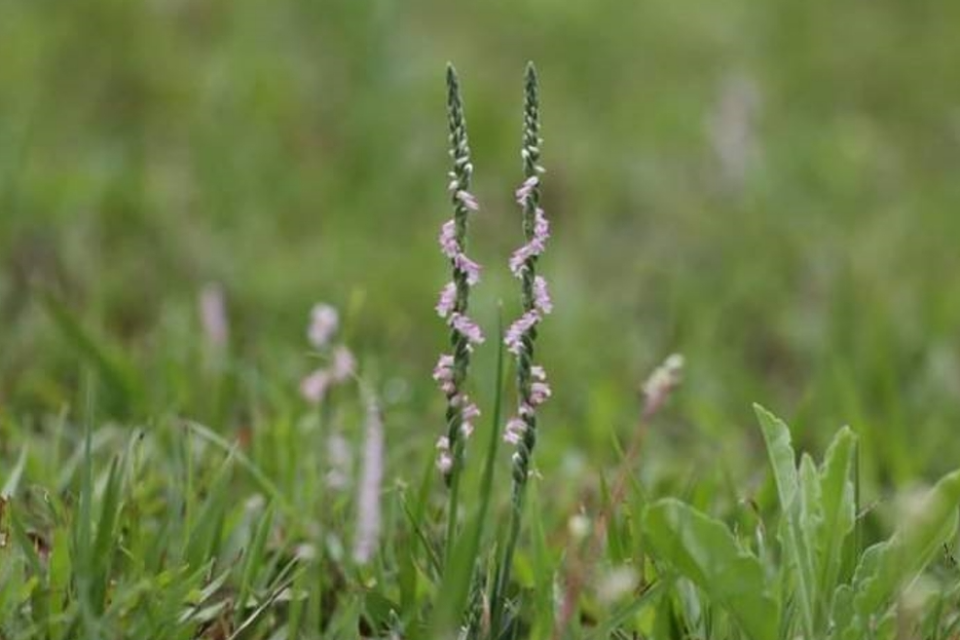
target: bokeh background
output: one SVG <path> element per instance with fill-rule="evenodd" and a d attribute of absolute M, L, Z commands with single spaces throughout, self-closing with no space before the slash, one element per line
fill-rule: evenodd
<path fill-rule="evenodd" d="M 521 177 L 518 152 L 524 64 L 535 60 L 542 80 L 546 208 L 555 233 L 542 265 L 553 286 L 556 310 L 543 326 L 541 352 L 556 392 L 545 414 L 539 466 L 547 474 L 588 473 L 616 457 L 614 439 L 628 439 L 638 420 L 638 385 L 669 352 L 686 356 L 685 384 L 650 431 L 646 468 L 677 464 L 693 477 L 716 474 L 741 484 L 764 474 L 750 403 L 758 400 L 791 421 L 801 446 L 819 449 L 839 424 L 851 423 L 864 438 L 864 473 L 879 487 L 935 476 L 960 461 L 960 251 L 960 40 L 955 36 L 960 9 L 945 0 L 756 1 L 722 0 L 452 2 L 196 0 L 0 0 L 0 415 L 25 426 L 78 405 L 85 368 L 101 371 L 102 412 L 123 424 L 149 425 L 159 415 L 190 415 L 228 433 L 266 416 L 303 412 L 297 381 L 312 365 L 304 334 L 310 306 L 321 300 L 341 308 L 347 340 L 387 404 L 391 454 L 425 460 L 441 427 L 442 407 L 429 373 L 447 336 L 432 307 L 448 271 L 435 245 L 439 225 L 448 217 L 444 67 L 451 60 L 461 73 L 482 211 L 474 220 L 470 253 L 487 267 L 474 299 L 477 316 L 492 334 L 502 299 L 507 320 L 516 312 L 516 289 L 505 262 L 519 240 L 518 211 L 510 195 Z M 197 314 L 197 293 L 210 282 L 224 287 L 231 321 L 230 384 L 209 382 Z M 477 394 L 488 399 L 495 351 L 492 341 L 477 354 Z"/>

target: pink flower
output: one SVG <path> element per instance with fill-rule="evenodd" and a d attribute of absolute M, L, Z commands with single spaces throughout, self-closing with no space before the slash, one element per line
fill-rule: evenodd
<path fill-rule="evenodd" d="M 442 225 L 439 237 L 439 243 L 443 254 L 452 259 L 456 257 L 460 252 L 460 247 L 456 237 L 456 226 L 454 220 L 449 220 Z"/>
<path fill-rule="evenodd" d="M 462 416 L 463 420 L 471 420 L 481 414 L 478 406 L 474 403 L 470 403 L 463 409 Z"/>
<path fill-rule="evenodd" d="M 482 332 L 478 325 L 465 315 L 455 312 L 450 315 L 450 325 L 459 333 L 464 337 L 472 344 L 479 344 L 484 342 L 484 337 Z"/>
<path fill-rule="evenodd" d="M 439 471 L 445 475 L 451 471 L 453 466 L 453 458 L 450 451 L 450 443 L 447 436 L 441 436 L 436 443 L 436 447 L 438 451 L 438 455 L 436 464 Z"/>
<path fill-rule="evenodd" d="M 333 354 L 333 359 L 329 375 L 333 382 L 342 383 L 349 379 L 354 373 L 356 369 L 356 361 L 351 351 L 346 347 L 341 345 L 335 348 Z"/>
<path fill-rule="evenodd" d="M 535 407 L 540 405 L 548 399 L 552 394 L 550 387 L 546 382 L 533 382 L 531 386 L 529 402 Z"/>
<path fill-rule="evenodd" d="M 361 565 L 369 562 L 375 551 L 380 534 L 381 524 L 380 494 L 384 462 L 384 428 L 380 410 L 376 403 L 371 401 L 368 408 L 365 428 L 366 432 L 362 462 L 362 471 L 357 496 L 357 520 L 353 554 L 354 561 Z"/>
<path fill-rule="evenodd" d="M 479 282 L 481 269 L 480 265 L 473 261 L 464 254 L 460 253 L 453 257 L 454 264 L 457 269 L 466 275 L 467 283 L 471 286 L 475 285 Z"/>
<path fill-rule="evenodd" d="M 453 371 L 454 359 L 452 355 L 446 354 L 441 354 L 435 367 L 433 373 L 433 379 L 438 382 L 442 381 L 451 380 L 453 376 Z"/>
<path fill-rule="evenodd" d="M 512 273 L 519 278 L 525 269 L 527 261 L 532 257 L 540 254 L 541 252 L 536 245 L 531 242 L 522 246 L 512 254 L 509 262 L 509 266 Z"/>
<path fill-rule="evenodd" d="M 531 411 L 537 406 L 541 405 L 544 402 L 552 395 L 551 389 L 547 382 L 545 370 L 541 365 L 533 365 L 530 370 L 533 381 L 530 388 L 530 395 L 529 400 Z"/>
<path fill-rule="evenodd" d="M 549 222 L 545 217 L 542 209 L 538 208 L 535 215 L 534 234 L 530 241 L 515 251 L 511 257 L 510 262 L 510 267 L 511 271 L 515 276 L 520 277 L 526 265 L 525 263 L 533 257 L 541 255 L 545 250 L 546 242 L 549 237 Z"/>
<path fill-rule="evenodd" d="M 525 313 L 508 328 L 505 339 L 505 344 L 510 352 L 519 355 L 523 347 L 522 341 L 524 337 L 540 320 L 540 313 L 536 310 L 532 310 Z"/>
<path fill-rule="evenodd" d="M 330 375 L 325 369 L 318 369 L 303 379 L 300 386 L 301 394 L 306 401 L 315 405 L 321 403 L 332 382 Z"/>
<path fill-rule="evenodd" d="M 214 349 L 223 349 L 227 344 L 229 337 L 229 330 L 225 299 L 222 287 L 214 282 L 203 287 L 199 295 L 199 308 L 200 318 L 206 340 Z"/>
<path fill-rule="evenodd" d="M 546 281 L 543 277 L 539 275 L 535 277 L 533 285 L 533 295 L 535 308 L 545 314 L 550 314 L 553 307 Z"/>
<path fill-rule="evenodd" d="M 454 377 L 454 360 L 452 355 L 442 354 L 433 372 L 433 379 L 438 382 L 441 390 L 448 396 L 453 394 L 455 390 L 453 381 Z"/>
<path fill-rule="evenodd" d="M 327 345 L 332 337 L 338 329 L 339 321 L 339 315 L 335 308 L 326 304 L 321 303 L 314 306 L 311 311 L 311 321 L 308 330 L 308 340 L 315 348 L 320 349 Z"/>
<path fill-rule="evenodd" d="M 471 211 L 478 211 L 479 209 L 478 203 L 473 195 L 467 191 L 462 189 L 455 192 L 455 196 L 460 203 L 467 209 Z"/>
<path fill-rule="evenodd" d="M 533 190 L 539 183 L 539 178 L 536 176 L 531 176 L 525 180 L 523 184 L 516 190 L 515 195 L 518 203 L 524 207 Z"/>
<path fill-rule="evenodd" d="M 480 415 L 480 411 L 476 404 L 470 403 L 463 408 L 461 418 L 462 416 L 461 433 L 465 438 L 469 438 L 472 434 L 474 430 L 473 420 Z"/>
<path fill-rule="evenodd" d="M 509 443 L 516 445 L 520 443 L 522 440 L 526 430 L 526 423 L 521 419 L 517 417 L 513 417 L 507 422 L 504 434 L 504 440 Z"/>
<path fill-rule="evenodd" d="M 538 207 L 535 212 L 534 236 L 544 242 L 550 237 L 550 226 L 543 209 Z"/>
<path fill-rule="evenodd" d="M 451 472 L 453 465 L 453 458 L 448 452 L 439 452 L 437 460 L 436 466 L 442 474 L 447 474 Z"/>
<path fill-rule="evenodd" d="M 435 308 L 440 317 L 445 318 L 450 314 L 456 304 L 457 288 L 455 283 L 449 282 L 441 291 L 439 300 Z"/>

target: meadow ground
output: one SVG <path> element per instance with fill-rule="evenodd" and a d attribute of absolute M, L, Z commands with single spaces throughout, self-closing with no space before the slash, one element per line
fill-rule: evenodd
<path fill-rule="evenodd" d="M 448 637 L 464 624 L 473 637 L 594 638 L 953 637 L 959 617 L 954 469 L 960 468 L 960 251 L 960 40 L 954 36 L 960 8 L 949 2 L 749 2 L 737 0 L 470 3 L 307 0 L 0 2 L 0 638 L 191 638 Z M 537 329 L 537 360 L 548 372 L 553 396 L 538 409 L 539 432 L 510 579 L 498 585 L 511 514 L 511 444 L 499 439 L 515 403 L 513 358 L 496 337 L 521 311 L 520 289 L 507 264 L 523 235 L 514 191 L 525 177 L 520 154 L 526 61 L 539 68 L 543 143 L 540 201 L 552 224 L 549 245 L 536 268 L 550 283 L 554 310 Z M 444 397 L 430 376 L 451 335 L 433 307 L 451 269 L 437 247 L 437 232 L 450 215 L 446 61 L 460 71 L 480 211 L 470 216 L 469 253 L 485 267 L 469 307 L 488 339 L 476 348 L 467 385 L 482 412 L 467 451 L 454 524 L 434 445 L 446 430 Z M 641 385 L 671 352 L 684 355 L 682 384 L 646 419 Z M 303 397 L 303 378 L 337 364 L 337 345 L 350 349 L 358 379 L 343 373 L 318 403 Z M 338 330 L 323 349 L 306 332 L 317 302 L 337 309 Z M 364 453 L 375 450 L 382 420 L 383 477 L 365 473 Z M 374 479 L 380 524 L 363 524 Z M 752 404 L 765 406 L 790 424 L 791 448 L 781 425 Z"/>

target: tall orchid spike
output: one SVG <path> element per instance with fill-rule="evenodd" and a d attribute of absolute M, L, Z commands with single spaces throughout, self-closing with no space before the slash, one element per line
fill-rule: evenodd
<path fill-rule="evenodd" d="M 523 137 L 521 155 L 523 163 L 524 180 L 514 194 L 522 210 L 521 220 L 525 243 L 510 257 L 511 272 L 521 281 L 522 314 L 509 328 L 504 339 L 508 350 L 515 355 L 517 364 L 517 412 L 507 422 L 503 438 L 516 447 L 512 459 L 512 506 L 507 539 L 497 572 L 497 581 L 492 599 L 491 627 L 498 630 L 503 622 L 505 595 L 509 584 L 514 552 L 520 532 L 525 490 L 531 467 L 531 459 L 537 439 L 537 408 L 550 397 L 551 391 L 543 368 L 533 363 L 538 324 L 553 308 L 546 280 L 535 272 L 549 234 L 549 225 L 540 204 L 543 168 L 539 165 L 541 149 L 537 71 L 531 62 L 526 69 Z"/>
<path fill-rule="evenodd" d="M 512 256 L 510 262 L 511 271 L 521 282 L 522 315 L 509 327 L 505 339 L 508 350 L 516 355 L 518 408 L 517 415 L 508 421 L 504 439 L 517 446 L 513 459 L 513 490 L 515 503 L 519 504 L 529 472 L 532 452 L 536 443 L 537 429 L 536 408 L 552 395 L 543 368 L 534 364 L 534 351 L 538 325 L 545 315 L 552 312 L 553 306 L 546 279 L 536 273 L 537 263 L 549 236 L 549 225 L 540 204 L 543 168 L 539 165 L 541 149 L 538 84 L 536 71 L 531 62 L 526 69 L 523 139 L 521 154 L 525 179 L 516 191 L 516 199 L 522 210 L 522 226 L 525 242 Z"/>
<path fill-rule="evenodd" d="M 446 77 L 450 152 L 453 161 L 448 188 L 454 213 L 453 218 L 442 225 L 439 239 L 440 249 L 451 265 L 452 279 L 442 290 L 436 308 L 438 314 L 446 320 L 451 330 L 451 343 L 453 354 L 443 354 L 433 374 L 447 400 L 446 420 L 448 429 L 440 441 L 437 464 L 448 486 L 462 465 L 465 439 L 472 429 L 464 428 L 464 424 L 471 424 L 462 400 L 473 346 L 483 342 L 484 336 L 478 325 L 467 315 L 470 289 L 480 280 L 481 266 L 465 255 L 469 213 L 479 211 L 479 204 L 470 189 L 473 168 L 470 158 L 470 151 L 458 77 L 452 65 L 448 65 Z"/>

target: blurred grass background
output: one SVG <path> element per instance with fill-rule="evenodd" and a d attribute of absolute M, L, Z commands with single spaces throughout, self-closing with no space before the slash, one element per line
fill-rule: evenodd
<path fill-rule="evenodd" d="M 836 427 L 849 421 L 864 437 L 866 473 L 881 486 L 942 473 L 960 461 L 960 281 L 960 215 L 960 41 L 954 36 L 960 8 L 946 0 L 757 2 L 736 0 L 467 3 L 317 0 L 83 0 L 76 2 L 0 0 L 0 411 L 4 422 L 28 427 L 78 403 L 82 362 L 103 354 L 137 382 L 112 416 L 138 425 L 174 413 L 200 418 L 229 433 L 264 412 L 302 412 L 296 382 L 311 364 L 303 336 L 309 307 L 322 299 L 344 310 L 349 342 L 387 397 L 391 452 L 428 456 L 441 424 L 441 400 L 428 377 L 446 334 L 432 307 L 447 270 L 434 242 L 447 208 L 444 64 L 455 62 L 463 82 L 482 212 L 475 218 L 470 253 L 487 267 L 475 297 L 478 317 L 492 330 L 500 298 L 513 316 L 516 292 L 505 263 L 520 234 L 511 192 L 520 179 L 519 143 L 522 70 L 528 58 L 538 63 L 543 89 L 545 196 L 555 235 L 541 266 L 553 284 L 556 312 L 543 327 L 541 352 L 556 391 L 544 418 L 540 465 L 547 476 L 613 459 L 612 437 L 627 437 L 637 419 L 637 385 L 671 351 L 688 359 L 684 387 L 653 433 L 649 466 L 680 464 L 691 473 L 759 477 L 763 471 L 750 403 L 759 400 L 790 421 L 803 447 L 821 447 Z M 214 408 L 203 373 L 195 298 L 210 281 L 224 286 L 231 314 L 233 390 Z M 488 392 L 493 348 L 479 355 L 478 393 Z M 57 300 L 68 318 L 57 323 L 44 296 Z M 78 349 L 71 330 L 92 336 L 92 349 Z M 0 456 L 13 459 L 16 443 L 0 438 Z"/>

